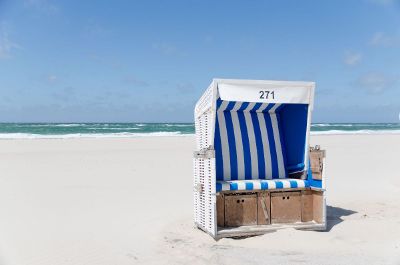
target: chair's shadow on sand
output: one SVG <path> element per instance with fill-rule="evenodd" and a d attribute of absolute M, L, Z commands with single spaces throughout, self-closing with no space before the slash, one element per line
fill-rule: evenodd
<path fill-rule="evenodd" d="M 356 211 L 351 210 L 333 206 L 327 205 L 326 209 L 327 215 L 327 223 L 326 230 L 316 231 L 314 232 L 330 232 L 333 227 L 343 222 L 344 221 L 342 217 L 351 215 L 357 213 Z M 245 236 L 233 237 L 232 239 L 236 240 L 240 240 L 252 237 L 257 237 L 261 235 L 255 235 L 253 236 Z M 269 232 L 269 233 L 273 233 L 277 231 L 275 230 L 274 230 Z"/>
<path fill-rule="evenodd" d="M 333 206 L 327 205 L 326 209 L 327 215 L 327 223 L 326 230 L 316 231 L 314 232 L 330 232 L 333 227 L 343 222 L 344 221 L 342 217 L 351 215 L 357 213 L 356 211 L 351 210 Z M 233 237 L 232 239 L 236 240 L 240 240 L 252 237 L 257 237 L 262 235 L 255 235 L 253 236 L 245 236 Z M 275 230 L 274 230 L 269 232 L 269 233 L 273 233 L 277 231 Z"/>
<path fill-rule="evenodd" d="M 351 215 L 357 213 L 356 211 L 351 210 L 338 207 L 331 206 L 327 205 L 327 227 L 325 231 L 323 232 L 328 232 L 335 226 L 339 224 L 344 221 L 342 218 L 342 217 Z"/>

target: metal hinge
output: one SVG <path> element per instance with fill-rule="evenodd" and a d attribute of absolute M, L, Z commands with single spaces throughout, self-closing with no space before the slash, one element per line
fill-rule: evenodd
<path fill-rule="evenodd" d="M 199 151 L 195 151 L 193 154 L 195 159 L 196 158 L 214 158 L 215 156 L 215 151 L 212 145 L 207 148 L 203 149 Z"/>
<path fill-rule="evenodd" d="M 204 189 L 202 184 L 200 183 L 198 183 L 194 185 L 194 191 L 196 191 L 200 193 L 202 193 Z"/>
<path fill-rule="evenodd" d="M 314 147 L 310 147 L 310 151 L 317 151 L 321 152 L 323 158 L 327 157 L 326 156 L 326 150 L 322 150 L 320 149 L 320 145 L 315 145 Z"/>

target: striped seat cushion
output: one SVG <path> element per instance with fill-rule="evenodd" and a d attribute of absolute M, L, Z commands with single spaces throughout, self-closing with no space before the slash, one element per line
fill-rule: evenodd
<path fill-rule="evenodd" d="M 216 192 L 227 191 L 235 191 L 262 190 L 271 190 L 291 188 L 305 188 L 310 186 L 308 180 L 294 179 L 274 179 L 272 180 L 247 180 L 225 181 L 217 181 L 216 186 Z"/>
<path fill-rule="evenodd" d="M 284 142 L 280 127 L 280 117 L 279 112 L 285 104 L 278 104 L 239 102 L 225 101 L 218 99 L 214 142 L 216 158 L 216 177 L 218 181 L 244 180 L 267 179 L 282 179 L 287 178 L 287 172 Z"/>

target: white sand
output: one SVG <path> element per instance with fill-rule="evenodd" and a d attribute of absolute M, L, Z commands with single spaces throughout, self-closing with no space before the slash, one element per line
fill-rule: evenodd
<path fill-rule="evenodd" d="M 260 236 L 238 240 L 224 239 L 217 241 L 192 226 L 192 152 L 194 148 L 194 137 L 158 137 L 123 139 L 18 140 L 0 140 L 0 265 L 121 264 L 337 264 L 400 264 L 400 135 L 355 135 L 350 136 L 312 136 L 312 144 L 318 143 L 327 150 L 328 160 L 327 173 L 328 179 L 328 232 L 299 231 L 288 229 Z"/>

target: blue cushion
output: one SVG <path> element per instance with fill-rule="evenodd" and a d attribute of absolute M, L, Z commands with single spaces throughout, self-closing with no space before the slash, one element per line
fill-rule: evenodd
<path fill-rule="evenodd" d="M 223 181 L 217 181 L 216 186 L 216 192 L 227 191 L 236 191 L 234 190 L 240 191 L 273 190 L 281 189 L 294 188 L 305 188 L 310 187 L 308 180 L 294 179 L 273 179 L 271 180 L 245 180 Z"/>

